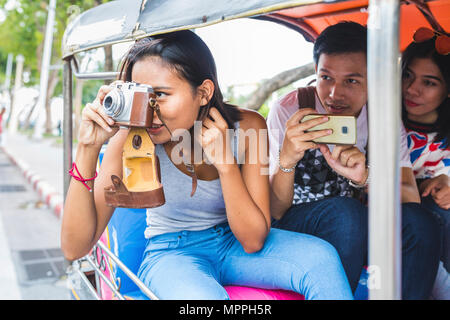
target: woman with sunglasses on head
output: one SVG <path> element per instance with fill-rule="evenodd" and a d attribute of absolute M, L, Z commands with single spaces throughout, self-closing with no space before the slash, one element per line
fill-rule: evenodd
<path fill-rule="evenodd" d="M 449 37 L 421 27 L 416 33 L 413 41 L 403 53 L 402 62 L 403 77 L 402 86 L 403 101 L 402 114 L 403 121 L 408 134 L 408 146 L 410 150 L 410 156 L 414 172 L 422 198 L 422 205 L 436 214 L 443 227 L 442 260 L 447 271 L 450 271 L 449 255 L 450 251 L 450 148 L 450 72 Z"/>
<path fill-rule="evenodd" d="M 245 132 L 254 131 L 267 133 L 265 119 L 255 112 L 236 108 L 224 102 L 218 84 L 214 60 L 205 43 L 192 31 L 180 31 L 139 40 L 130 50 L 123 61 L 120 79 L 127 82 L 131 81 L 151 86 L 155 91 L 159 108 L 148 131 L 159 159 L 166 203 L 159 207 L 147 209 L 147 228 L 144 233 L 148 241 L 138 276 L 160 299 L 229 299 L 223 285 L 233 285 L 290 290 L 303 294 L 306 299 L 352 299 L 352 294 L 337 252 L 329 243 L 312 236 L 270 228 L 269 187 L 265 149 L 261 149 L 267 141 L 263 134 L 256 134 L 257 140 L 245 139 Z M 110 183 L 112 174 L 122 178 L 122 150 L 128 130 L 112 128 L 114 121 L 104 113 L 101 104 L 112 87 L 101 87 L 95 101 L 84 108 L 75 163 L 81 176 L 86 177 L 95 176 L 96 163 L 102 144 L 111 137 L 92 193 L 76 179 L 72 179 L 67 195 L 62 226 L 62 250 L 71 261 L 86 255 L 100 237 L 115 209 L 106 205 L 103 190 Z M 206 156 L 206 162 L 190 162 L 176 163 L 175 158 L 179 132 L 193 132 L 196 121 L 201 121 L 201 134 L 188 142 L 188 150 L 183 155 L 195 155 L 193 144 L 198 143 Z M 225 138 L 227 129 L 234 129 L 235 134 L 230 140 Z M 192 179 L 198 177 L 196 189 Z M 223 145 L 215 144 L 219 140 L 224 141 Z"/>

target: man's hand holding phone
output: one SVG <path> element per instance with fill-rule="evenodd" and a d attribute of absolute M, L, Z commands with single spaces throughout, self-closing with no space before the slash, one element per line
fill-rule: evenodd
<path fill-rule="evenodd" d="M 301 121 L 306 115 L 317 114 L 316 110 L 309 108 L 303 108 L 305 109 L 300 109 L 293 114 L 286 124 L 286 131 L 282 147 L 280 151 L 279 160 L 279 165 L 285 168 L 290 168 L 296 165 L 303 157 L 306 150 L 316 149 L 320 146 L 311 140 L 332 134 L 332 129 L 326 129 L 314 131 L 306 131 L 312 128 L 328 121 L 328 117 L 325 116 L 302 122 Z"/>
<path fill-rule="evenodd" d="M 303 158 L 305 151 L 319 148 L 327 162 L 334 171 L 350 180 L 357 185 L 364 185 L 368 177 L 368 171 L 366 167 L 366 156 L 353 144 L 356 144 L 356 119 L 353 117 L 348 117 L 329 115 L 319 115 L 316 110 L 309 108 L 300 109 L 286 122 L 286 130 L 282 148 L 281 147 L 279 158 L 279 165 L 283 168 L 292 168 Z M 332 144 L 336 144 L 332 153 L 329 149 L 327 143 Z"/>
<path fill-rule="evenodd" d="M 368 170 L 366 167 L 366 157 L 356 146 L 335 146 L 332 152 L 331 152 L 326 144 L 321 144 L 319 148 L 330 167 L 338 174 L 347 178 L 357 185 L 363 185 L 366 183 L 368 176 Z"/>

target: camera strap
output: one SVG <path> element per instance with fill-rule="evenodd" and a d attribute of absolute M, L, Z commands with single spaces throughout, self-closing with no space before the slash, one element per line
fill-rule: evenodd
<path fill-rule="evenodd" d="M 197 177 L 195 172 L 195 168 L 193 164 L 187 163 L 184 160 L 184 163 L 188 172 L 189 172 L 192 178 L 192 188 L 191 195 L 190 194 L 191 198 L 195 193 L 197 186 Z"/>
<path fill-rule="evenodd" d="M 155 111 L 153 112 L 155 112 L 162 123 L 162 124 L 168 131 L 171 137 L 172 135 L 171 130 L 169 129 L 164 120 L 160 111 L 159 104 L 158 104 L 156 99 L 152 96 L 151 96 L 148 103 L 149 103 L 149 107 Z"/>

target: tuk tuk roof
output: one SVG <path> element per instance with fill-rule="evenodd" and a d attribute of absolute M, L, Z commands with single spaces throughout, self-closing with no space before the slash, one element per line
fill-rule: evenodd
<path fill-rule="evenodd" d="M 367 24 L 369 0 L 352 0 L 332 3 L 322 3 L 282 10 L 273 14 L 269 14 L 277 17 L 282 20 L 288 19 L 290 23 L 298 23 L 302 28 L 307 39 L 314 39 L 327 27 L 343 20 L 350 20 L 365 25 Z M 404 50 L 411 41 L 414 33 L 418 28 L 423 27 L 433 28 L 438 31 L 450 31 L 450 0 L 400 0 L 400 41 L 400 49 Z"/>
<path fill-rule="evenodd" d="M 89 10 L 77 16 L 66 29 L 63 40 L 63 60 L 75 53 L 156 34 L 178 30 L 195 28 L 243 17 L 253 17 L 275 21 L 296 29 L 302 33 L 307 40 L 313 41 L 322 30 L 331 25 L 343 20 L 355 21 L 365 25 L 367 21 L 369 0 L 293 0 L 289 1 L 271 0 L 192 0 L 188 1 L 170 0 L 119 0 L 106 3 Z M 402 20 L 400 24 L 400 47 L 402 51 L 412 39 L 412 35 L 416 29 L 423 26 L 446 31 L 450 29 L 450 0 L 401 0 L 400 15 Z"/>
<path fill-rule="evenodd" d="M 188 1 L 170 0 L 119 0 L 106 3 L 91 9 L 79 15 L 66 29 L 63 40 L 63 59 L 75 53 L 112 44 L 140 38 L 151 35 L 183 29 L 189 29 L 209 25 L 223 21 L 244 17 L 260 15 L 269 12 L 301 5 L 323 2 L 323 0 L 293 0 L 289 1 L 271 0 L 192 0 Z"/>

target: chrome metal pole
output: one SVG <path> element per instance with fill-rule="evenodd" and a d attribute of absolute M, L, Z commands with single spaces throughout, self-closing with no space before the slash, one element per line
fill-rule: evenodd
<path fill-rule="evenodd" d="M 369 123 L 369 157 L 371 181 L 369 192 L 369 279 L 368 283 L 370 300 L 384 299 L 389 300 L 401 299 L 401 226 L 400 203 L 400 179 L 399 156 L 401 112 L 401 82 L 399 40 L 399 1 L 393 0 L 370 0 L 369 7 L 368 32 L 368 89 Z"/>
<path fill-rule="evenodd" d="M 76 260 L 67 268 L 66 272 L 68 276 L 68 285 L 72 290 L 76 299 L 83 299 L 83 295 L 87 291 L 82 289 L 81 282 L 85 285 L 85 288 L 90 295 L 97 300 L 101 300 L 100 296 L 97 293 L 95 289 L 81 268 L 82 263 L 81 260 Z"/>
<path fill-rule="evenodd" d="M 75 56 L 72 56 L 71 63 L 72 68 L 72 72 L 76 79 L 87 80 L 115 80 L 118 78 L 119 72 L 112 71 L 104 72 L 99 72 L 83 73 L 79 71 L 78 62 Z"/>
<path fill-rule="evenodd" d="M 101 299 L 95 290 L 92 286 L 92 285 L 85 275 L 81 270 L 77 269 L 75 272 L 79 275 L 80 279 L 81 279 L 88 289 L 88 290 L 93 297 L 95 297 L 96 300 L 101 300 Z"/>
<path fill-rule="evenodd" d="M 63 170 L 64 188 L 63 192 L 64 202 L 68 190 L 70 181 L 70 177 L 68 173 L 72 166 L 72 112 L 73 108 L 72 93 L 72 72 L 69 57 L 69 59 L 64 62 L 63 77 L 63 98 L 64 102 L 63 121 L 63 148 L 64 152 L 63 159 Z"/>
<path fill-rule="evenodd" d="M 116 80 L 119 73 L 117 72 L 99 72 L 97 73 L 89 73 L 85 74 L 79 73 L 74 73 L 74 74 L 77 79 L 84 80 Z"/>
<path fill-rule="evenodd" d="M 97 244 L 106 254 L 109 257 L 115 262 L 118 266 L 141 290 L 144 294 L 152 300 L 159 300 L 159 298 L 152 292 L 150 290 L 129 268 L 115 255 L 100 241 L 98 241 Z"/>
<path fill-rule="evenodd" d="M 100 277 L 111 290 L 118 298 L 120 300 L 125 300 L 124 296 L 117 290 L 115 286 L 111 281 L 111 280 L 107 278 L 95 263 L 92 259 L 91 257 L 87 256 L 85 257 L 89 264 L 93 267 L 95 271 L 95 275 Z M 97 290 L 99 295 L 101 294 L 100 289 L 100 281 L 96 281 L 97 285 Z"/>

